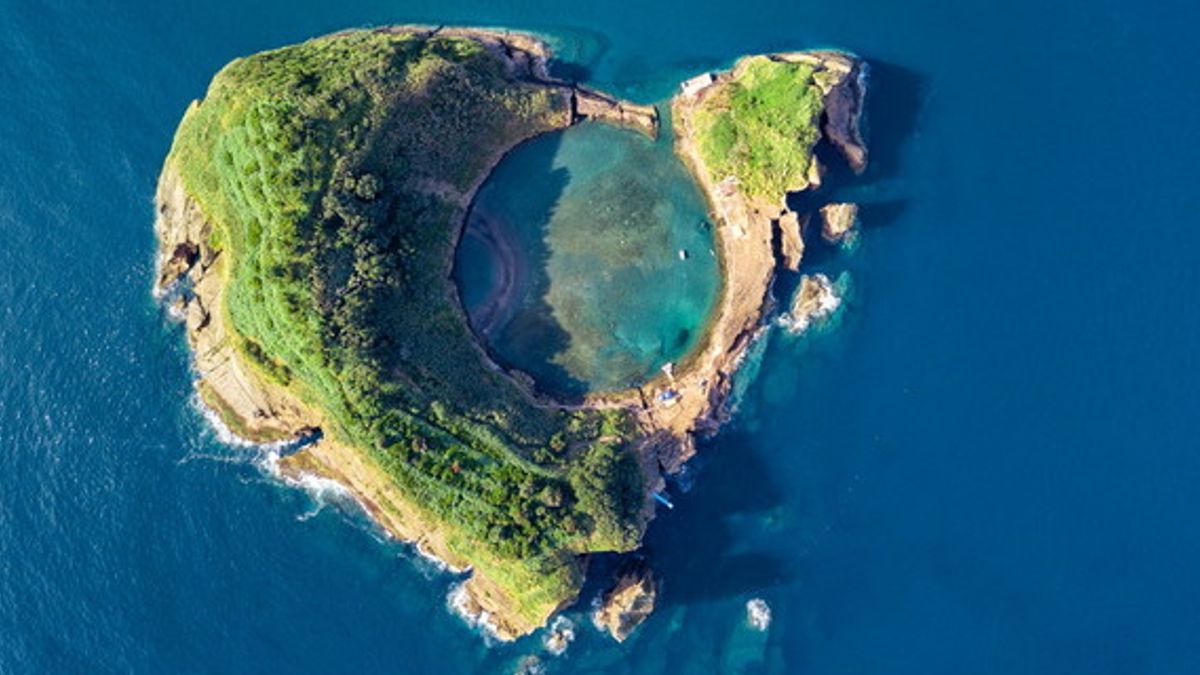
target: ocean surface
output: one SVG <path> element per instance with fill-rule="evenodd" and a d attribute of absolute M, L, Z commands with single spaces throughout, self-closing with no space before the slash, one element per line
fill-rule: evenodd
<path fill-rule="evenodd" d="M 1196 168 L 1200 89 L 1191 85 L 1197 8 L 1175 0 L 946 2 L 873 0 L 595 3 L 440 0 L 236 2 L 0 0 L 0 567 L 0 673 L 508 673 L 535 657 L 547 673 L 1183 674 L 1200 672 L 1200 331 Z M 671 488 L 676 507 L 653 522 L 645 544 L 663 584 L 659 611 L 620 646 L 592 629 L 586 616 L 606 560 L 570 617 L 577 637 L 563 656 L 548 655 L 539 636 L 494 646 L 445 608 L 456 579 L 381 535 L 330 485 L 281 486 L 259 450 L 222 444 L 193 405 L 184 338 L 152 299 L 154 182 L 179 117 L 217 69 L 234 57 L 339 29 L 410 21 L 512 26 L 546 32 L 590 84 L 642 101 L 663 100 L 680 79 L 752 52 L 819 47 L 851 48 L 872 62 L 869 132 L 873 165 L 859 180 L 835 180 L 829 195 L 863 203 L 863 232 L 857 249 L 813 251 L 812 268 L 852 277 L 853 290 L 836 325 L 797 338 L 775 329 L 759 346 L 739 384 L 739 412 Z M 768 603 L 773 619 L 765 632 L 747 625 L 745 604 L 756 597 Z"/>

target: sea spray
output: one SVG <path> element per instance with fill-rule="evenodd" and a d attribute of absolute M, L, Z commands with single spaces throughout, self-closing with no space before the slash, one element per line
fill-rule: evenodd
<path fill-rule="evenodd" d="M 421 541 L 412 542 L 412 547 L 421 561 L 439 572 L 455 574 L 464 574 L 471 571 L 471 566 L 459 567 L 455 566 L 440 558 L 426 549 Z"/>
<path fill-rule="evenodd" d="M 282 469 L 280 461 L 285 451 L 295 446 L 296 439 L 284 439 L 267 443 L 259 443 L 238 435 L 224 422 L 219 413 L 207 405 L 199 395 L 193 395 L 191 401 L 192 407 L 200 413 L 219 442 L 228 447 L 240 449 L 241 453 L 226 456 L 207 453 L 190 453 L 178 462 L 182 464 L 199 459 L 228 463 L 253 465 L 276 485 L 282 485 L 303 491 L 312 502 L 310 508 L 298 515 L 297 520 L 303 522 L 313 518 L 330 505 L 337 505 L 348 521 L 366 531 L 381 543 L 397 543 L 397 539 L 370 515 L 370 510 L 354 491 L 336 480 L 307 472 L 289 472 Z M 414 567 L 428 579 L 443 573 L 459 574 L 470 572 L 470 567 L 456 567 L 430 552 L 418 541 L 411 542 L 399 541 L 415 552 Z"/>
<path fill-rule="evenodd" d="M 297 488 L 305 492 L 313 503 L 312 509 L 296 517 L 300 522 L 306 521 L 317 515 L 328 505 L 335 505 L 365 514 L 366 510 L 364 506 L 350 490 L 339 482 L 328 478 L 305 472 L 290 475 L 279 468 L 279 453 L 268 451 L 264 457 L 263 466 L 267 467 L 273 476 L 289 486 Z"/>
<path fill-rule="evenodd" d="M 576 638 L 575 625 L 569 618 L 559 615 L 551 622 L 543 638 L 543 644 L 547 652 L 555 656 L 560 656 L 566 651 L 570 644 Z"/>
<path fill-rule="evenodd" d="M 835 329 L 840 323 L 840 314 L 844 307 L 851 290 L 851 275 L 847 272 L 842 272 L 835 281 L 822 273 L 803 275 L 791 301 L 789 311 L 783 314 L 777 319 L 777 323 L 793 335 L 801 335 L 811 330 L 823 332 Z"/>
<path fill-rule="evenodd" d="M 770 608 L 766 601 L 760 598 L 753 598 L 746 603 L 746 619 L 749 626 L 759 631 L 766 631 L 770 626 L 772 617 Z"/>
<path fill-rule="evenodd" d="M 277 453 L 296 442 L 296 439 L 285 439 L 264 443 L 251 440 L 239 435 L 230 428 L 218 412 L 206 404 L 198 394 L 193 394 L 191 401 L 192 406 L 200 413 L 215 434 L 218 441 L 227 446 L 256 449 L 265 453 L 273 452 Z"/>
<path fill-rule="evenodd" d="M 500 641 L 498 627 L 488 612 L 478 605 L 466 590 L 466 581 L 453 585 L 447 595 L 446 602 L 447 608 L 483 636 L 485 643 L 490 646 Z"/>

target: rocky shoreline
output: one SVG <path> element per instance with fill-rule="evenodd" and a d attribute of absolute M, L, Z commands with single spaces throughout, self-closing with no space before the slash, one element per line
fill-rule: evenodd
<path fill-rule="evenodd" d="M 694 453 L 694 435 L 714 432 L 726 418 L 731 379 L 749 345 L 761 330 L 771 305 L 770 288 L 777 266 L 798 267 L 799 218 L 782 206 L 785 194 L 774 204 L 751 202 L 724 178 L 711 176 L 698 154 L 691 131 L 692 107 L 732 76 L 728 73 L 716 76 L 709 85 L 673 99 L 677 151 L 703 189 L 718 227 L 715 234 L 723 281 L 718 305 L 698 348 L 671 372 L 628 392 L 589 397 L 584 407 L 626 407 L 636 411 L 641 433 L 638 449 L 647 489 L 643 523 L 652 517 L 654 505 L 649 492 L 662 489 L 664 473 L 677 472 Z M 184 317 L 200 399 L 240 437 L 260 443 L 296 438 L 323 425 L 322 414 L 287 390 L 265 381 L 240 361 L 222 302 L 227 262 L 209 244 L 210 224 L 184 186 L 178 170 L 169 159 L 162 169 L 156 195 L 156 233 L 160 244 L 155 292 Z M 446 528 L 404 497 L 382 468 L 365 453 L 324 436 L 278 462 L 282 475 L 296 479 L 309 474 L 340 482 L 391 537 L 414 543 L 421 551 L 455 569 L 469 569 L 470 563 L 451 549 Z M 628 103 L 548 75 L 549 48 L 535 37 L 519 33 L 405 26 L 381 30 L 450 34 L 473 39 L 501 55 L 516 78 L 553 89 L 569 101 L 559 129 L 590 119 L 626 126 L 652 136 L 659 132 L 658 112 L 652 107 Z M 866 150 L 857 131 L 864 91 L 859 63 L 847 55 L 830 52 L 800 53 L 773 56 L 780 59 L 813 59 L 834 76 L 826 93 L 827 117 L 822 131 L 856 171 L 865 166 Z M 461 607 L 479 617 L 499 639 L 512 639 L 541 627 L 561 606 L 535 623 L 519 616 L 500 587 L 477 571 L 462 586 Z M 520 140 L 488 160 L 488 169 L 468 190 L 450 197 L 459 207 L 454 238 L 461 238 L 471 199 L 493 168 Z M 787 261 L 776 250 L 779 237 L 792 242 Z M 529 383 L 513 376 L 523 392 L 535 398 Z M 476 344 L 483 359 L 497 369 L 482 344 Z M 781 235 L 781 223 L 794 221 L 795 229 Z M 467 313 L 454 298 L 465 323 Z M 540 397 L 542 405 L 559 405 Z"/>
<path fill-rule="evenodd" d="M 635 390 L 636 398 L 621 394 L 595 397 L 594 404 L 631 404 L 639 410 L 648 439 L 647 448 L 665 473 L 675 473 L 695 453 L 694 436 L 715 432 L 728 418 L 727 404 L 733 377 L 749 346 L 764 328 L 764 319 L 773 304 L 770 291 L 777 269 L 799 270 L 804 247 L 802 233 L 811 216 L 790 211 L 786 203 L 787 194 L 775 195 L 775 201 L 747 198 L 730 177 L 711 175 L 696 146 L 693 116 L 698 105 L 735 77 L 749 60 L 743 58 L 731 71 L 707 76 L 700 84 L 684 83 L 682 92 L 672 100 L 676 151 L 703 190 L 716 226 L 714 232 L 722 273 L 722 289 L 715 313 L 697 350 L 669 373 L 656 378 Z M 865 170 L 867 150 L 858 131 L 865 92 L 864 65 L 854 57 L 839 51 L 775 53 L 768 58 L 812 64 L 821 72 L 826 109 L 821 136 L 839 149 L 853 171 Z M 819 187 L 822 170 L 814 156 L 807 184 L 798 190 Z"/>

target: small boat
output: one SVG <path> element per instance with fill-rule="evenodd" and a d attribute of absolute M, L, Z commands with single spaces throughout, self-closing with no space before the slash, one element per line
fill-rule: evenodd
<path fill-rule="evenodd" d="M 688 254 L 686 250 L 684 249 L 679 249 L 678 254 L 680 260 L 687 260 L 688 258 Z"/>
<path fill-rule="evenodd" d="M 664 505 L 669 509 L 675 508 L 671 501 L 662 494 L 658 492 L 653 492 L 652 495 L 657 501 Z"/>
<path fill-rule="evenodd" d="M 679 397 L 678 392 L 672 389 L 668 389 L 658 394 L 657 401 L 665 407 L 669 408 L 678 403 Z"/>

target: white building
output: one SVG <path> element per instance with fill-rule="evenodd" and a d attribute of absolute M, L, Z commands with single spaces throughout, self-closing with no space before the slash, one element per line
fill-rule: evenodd
<path fill-rule="evenodd" d="M 685 96 L 692 97 L 696 95 L 703 89 L 713 83 L 715 78 L 711 73 L 707 73 L 691 78 L 685 81 L 680 85 L 682 92 Z"/>

